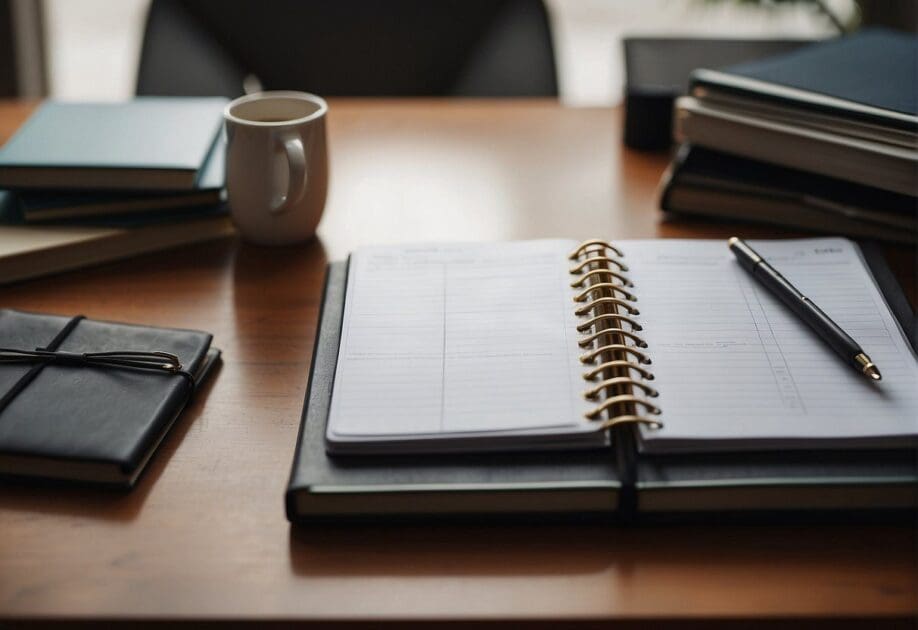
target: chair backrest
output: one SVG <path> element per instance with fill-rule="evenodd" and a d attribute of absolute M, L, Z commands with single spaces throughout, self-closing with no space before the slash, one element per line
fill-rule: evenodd
<path fill-rule="evenodd" d="M 241 95 L 246 77 L 255 76 L 264 89 L 296 89 L 331 96 L 558 96 L 555 63 L 547 10 L 539 0 L 153 0 L 146 24 L 137 84 L 138 95 Z"/>
<path fill-rule="evenodd" d="M 43 7 L 40 2 L 24 2 L 13 0 L 0 0 L 0 97 L 39 98 L 47 94 L 47 77 L 44 48 Z"/>

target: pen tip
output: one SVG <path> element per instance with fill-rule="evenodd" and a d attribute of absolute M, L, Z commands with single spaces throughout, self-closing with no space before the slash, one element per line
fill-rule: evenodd
<path fill-rule="evenodd" d="M 741 240 L 737 237 L 733 236 L 728 239 L 728 246 L 732 246 L 737 243 Z"/>
<path fill-rule="evenodd" d="M 864 375 L 874 381 L 880 381 L 882 378 L 880 371 L 865 353 L 861 352 L 854 357 L 854 359 L 856 364 L 861 370 Z"/>

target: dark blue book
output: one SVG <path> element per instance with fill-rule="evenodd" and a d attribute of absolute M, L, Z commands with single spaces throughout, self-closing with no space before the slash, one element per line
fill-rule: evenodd
<path fill-rule="evenodd" d="M 868 30 L 857 34 L 819 43 L 786 54 L 716 70 L 700 69 L 691 74 L 690 95 L 677 100 L 674 117 L 676 140 L 696 146 L 911 197 L 918 191 L 918 37 L 887 30 Z"/>
<path fill-rule="evenodd" d="M 883 29 L 869 29 L 850 36 L 827 41 L 763 60 L 735 65 L 723 70 L 699 69 L 691 75 L 691 90 L 694 96 L 703 96 L 709 91 L 719 94 L 735 96 L 769 104 L 781 105 L 911 132 L 918 130 L 918 36 Z"/>
<path fill-rule="evenodd" d="M 0 188 L 34 188 L 110 190 L 192 190 L 197 187 L 205 164 L 214 149 L 222 124 L 222 112 L 227 100 L 220 98 L 141 97 L 125 103 L 44 103 L 0 151 Z"/>

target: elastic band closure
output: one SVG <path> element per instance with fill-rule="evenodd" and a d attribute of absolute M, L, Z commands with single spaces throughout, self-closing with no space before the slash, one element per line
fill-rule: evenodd
<path fill-rule="evenodd" d="M 25 362 L 34 364 L 0 399 L 0 413 L 4 410 L 38 375 L 46 366 L 54 364 L 67 366 L 141 370 L 153 372 L 163 372 L 173 375 L 181 376 L 189 384 L 190 394 L 194 391 L 196 383 L 193 375 L 184 369 L 178 357 L 174 354 L 158 351 L 145 352 L 141 351 L 116 351 L 92 353 L 80 353 L 57 350 L 85 316 L 79 315 L 70 319 L 67 323 L 46 346 L 30 350 L 7 348 L 0 348 L 0 364 Z"/>

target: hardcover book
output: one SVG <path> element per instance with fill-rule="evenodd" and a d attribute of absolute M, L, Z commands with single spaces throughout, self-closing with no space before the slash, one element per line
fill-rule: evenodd
<path fill-rule="evenodd" d="M 692 74 L 690 89 L 704 89 L 764 103 L 773 104 L 901 130 L 914 134 L 918 129 L 918 39 L 912 34 L 884 29 L 867 29 L 856 34 L 819 43 L 791 52 L 718 70 L 699 69 Z"/>
<path fill-rule="evenodd" d="M 846 181 L 805 172 L 690 145 L 683 145 L 678 150 L 661 183 L 660 207 L 665 211 L 778 225 L 812 231 L 911 244 L 918 242 L 918 217 L 915 198 Z"/>
<path fill-rule="evenodd" d="M 185 218 L 190 219 L 211 213 L 225 198 L 225 142 L 221 134 L 194 189 L 190 191 L 164 191 L 144 192 L 126 191 L 40 190 L 0 191 L 0 223 L 7 224 L 91 223 L 107 225 L 137 225 Z"/>
<path fill-rule="evenodd" d="M 223 98 L 157 97 L 139 97 L 124 103 L 92 103 L 44 102 L 0 151 L 0 188 L 38 188 L 112 190 L 194 190 L 222 127 L 222 111 L 227 101 Z"/>
<path fill-rule="evenodd" d="M 231 220 L 221 208 L 214 208 L 212 212 L 200 213 L 198 217 L 163 223 L 154 223 L 138 226 L 137 218 L 131 218 L 126 227 L 112 220 L 107 226 L 85 225 L 0 225 L 0 285 L 49 274 L 62 272 L 139 255 L 231 236 L 235 233 Z"/>
<path fill-rule="evenodd" d="M 732 154 L 913 197 L 918 188 L 918 39 L 914 35 L 875 29 L 805 47 L 790 53 L 719 70 L 699 69 L 692 73 L 689 95 L 678 99 L 674 113 L 676 140 Z"/>

